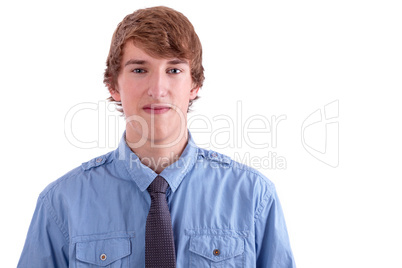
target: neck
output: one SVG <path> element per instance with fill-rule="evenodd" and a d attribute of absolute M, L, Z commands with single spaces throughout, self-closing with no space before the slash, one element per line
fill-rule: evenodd
<path fill-rule="evenodd" d="M 140 138 L 136 137 L 135 132 L 131 131 L 127 127 L 126 132 L 126 141 L 131 150 L 138 156 L 142 164 L 146 165 L 158 174 L 159 174 L 167 167 L 177 161 L 184 150 L 187 144 L 188 140 L 188 134 L 187 129 L 184 134 L 178 140 L 176 135 L 175 140 L 161 139 L 158 140 L 146 138 Z M 139 140 L 141 142 L 135 142 Z"/>

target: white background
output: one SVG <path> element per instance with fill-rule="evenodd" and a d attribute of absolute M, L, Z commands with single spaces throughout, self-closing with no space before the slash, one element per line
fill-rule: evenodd
<path fill-rule="evenodd" d="M 402 61 L 402 10 L 398 1 L 266 1 L 224 1 L 197 2 L 175 1 L 15 1 L 2 2 L 0 9 L 0 67 L 2 100 L 1 105 L 1 177 L 0 194 L 1 218 L 0 227 L 2 267 L 16 267 L 38 196 L 45 186 L 81 163 L 115 148 L 114 140 L 120 139 L 120 134 L 98 143 L 100 148 L 84 149 L 75 147 L 65 136 L 65 118 L 71 108 L 80 103 L 103 104 L 108 95 L 102 82 L 106 59 L 113 30 L 125 15 L 139 8 L 163 4 L 181 11 L 192 21 L 203 45 L 206 80 L 191 116 L 206 115 L 214 129 L 221 127 L 214 116 L 226 115 L 238 123 L 239 101 L 243 120 L 259 115 L 270 120 L 272 116 L 287 116 L 277 127 L 277 146 L 259 149 L 252 145 L 236 141 L 233 148 L 219 148 L 218 142 L 210 140 L 210 148 L 234 157 L 249 154 L 258 158 L 253 167 L 271 151 L 286 160 L 285 169 L 263 166 L 258 169 L 275 183 L 283 206 L 293 250 L 298 268 L 363 267 L 401 267 L 402 237 L 401 196 L 401 120 L 402 110 L 400 100 Z M 302 123 L 309 115 L 333 101 L 339 101 L 339 117 L 335 119 L 339 126 L 339 166 L 332 167 L 314 158 L 303 146 L 301 136 Z M 91 109 L 76 114 L 72 127 L 79 139 L 90 141 L 106 135 L 98 133 L 98 122 L 105 124 L 105 118 Z M 317 148 L 325 144 L 325 125 L 318 125 L 309 132 L 311 146 Z M 271 142 L 271 133 L 250 135 L 255 143 Z M 194 133 L 195 140 L 205 142 L 206 134 Z M 264 126 L 260 120 L 253 127 Z M 108 130 L 116 124 L 106 123 Z"/>

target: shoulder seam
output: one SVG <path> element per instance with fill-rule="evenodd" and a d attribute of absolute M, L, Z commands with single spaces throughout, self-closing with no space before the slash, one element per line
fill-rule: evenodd
<path fill-rule="evenodd" d="M 40 196 L 42 197 L 46 197 L 50 191 L 51 191 L 62 182 L 69 179 L 75 178 L 78 174 L 83 172 L 83 171 L 80 167 L 76 167 L 76 168 L 67 173 L 60 177 L 56 180 L 51 183 L 41 192 Z"/>
<path fill-rule="evenodd" d="M 233 165 L 231 166 L 234 168 L 238 169 L 255 174 L 256 175 L 265 182 L 267 181 L 262 177 L 260 172 L 242 163 L 232 160 Z"/>

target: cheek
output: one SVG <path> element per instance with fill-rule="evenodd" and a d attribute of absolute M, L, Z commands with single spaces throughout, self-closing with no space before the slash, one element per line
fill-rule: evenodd
<path fill-rule="evenodd" d="M 181 94 L 183 97 L 184 98 L 188 98 L 190 95 L 191 89 L 193 88 L 193 84 L 191 79 L 186 79 L 182 81 L 181 80 L 179 86 Z"/>
<path fill-rule="evenodd" d="M 125 82 L 121 84 L 121 94 L 122 98 L 126 99 L 126 101 L 133 101 L 139 98 L 137 97 L 141 95 L 141 86 L 136 83 L 131 82 L 126 80 Z"/>

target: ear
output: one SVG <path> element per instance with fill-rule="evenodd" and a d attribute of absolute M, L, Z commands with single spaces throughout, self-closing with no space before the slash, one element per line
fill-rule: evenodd
<path fill-rule="evenodd" d="M 195 87 L 190 90 L 190 94 L 189 98 L 190 100 L 194 100 L 197 96 L 198 92 L 200 88 L 201 87 L 197 86 Z"/>
<path fill-rule="evenodd" d="M 112 98 L 115 100 L 113 101 L 119 102 L 121 101 L 121 97 L 119 92 L 117 88 L 115 88 L 110 85 L 108 85 L 108 88 Z"/>

